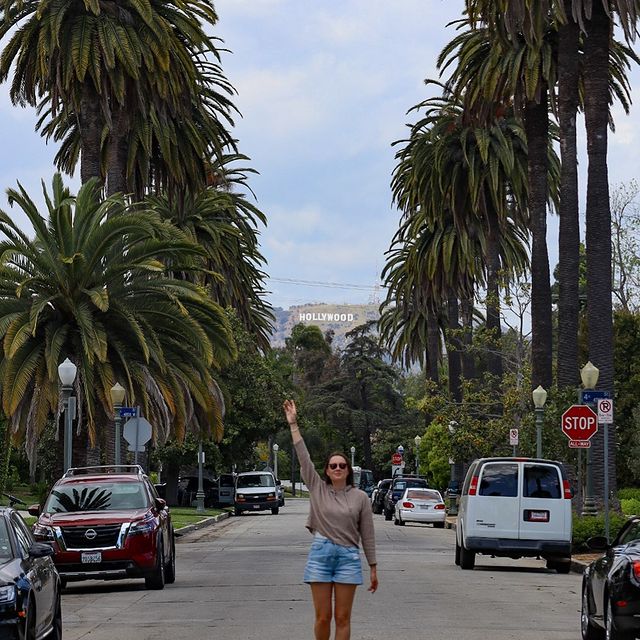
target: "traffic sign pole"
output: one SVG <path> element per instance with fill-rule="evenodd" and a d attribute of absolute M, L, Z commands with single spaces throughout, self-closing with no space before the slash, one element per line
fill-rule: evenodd
<path fill-rule="evenodd" d="M 138 464 L 138 459 L 139 437 L 139 424 L 140 410 L 140 406 L 136 406 L 135 425 L 135 445 L 134 460 L 134 464 Z"/>

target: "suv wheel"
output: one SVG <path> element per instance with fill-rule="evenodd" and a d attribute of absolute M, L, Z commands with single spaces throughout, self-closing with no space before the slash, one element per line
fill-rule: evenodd
<path fill-rule="evenodd" d="M 172 542 L 171 547 L 171 552 L 169 562 L 165 567 L 165 584 L 173 584 L 175 581 L 176 575 L 175 546 L 175 542 Z M 173 530 L 172 532 L 172 541 L 173 539 Z"/>
<path fill-rule="evenodd" d="M 156 567 L 151 574 L 145 578 L 145 585 L 147 589 L 158 590 L 162 590 L 165 585 L 165 571 L 164 552 L 161 542 L 157 548 L 157 554 Z"/>
<path fill-rule="evenodd" d="M 277 515 L 279 512 L 279 507 L 273 507 L 272 509 L 271 507 L 271 512 L 273 515 Z"/>

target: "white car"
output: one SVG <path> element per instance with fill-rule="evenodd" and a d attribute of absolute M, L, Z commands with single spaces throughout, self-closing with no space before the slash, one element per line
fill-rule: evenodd
<path fill-rule="evenodd" d="M 437 490 L 424 488 L 407 488 L 400 499 L 396 502 L 394 522 L 395 525 L 403 526 L 407 522 L 432 523 L 434 527 L 443 528 L 445 523 L 446 513 L 445 505 L 442 496 Z"/>

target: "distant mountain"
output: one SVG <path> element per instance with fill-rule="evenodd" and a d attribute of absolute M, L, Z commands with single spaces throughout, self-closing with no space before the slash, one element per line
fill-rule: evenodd
<path fill-rule="evenodd" d="M 343 348 L 346 342 L 345 334 L 357 326 L 372 320 L 379 320 L 379 306 L 374 304 L 350 305 L 339 305 L 323 304 L 309 304 L 294 306 L 286 310 L 279 308 L 274 308 L 275 322 L 275 329 L 271 337 L 271 346 L 276 347 L 285 347 L 285 339 L 290 336 L 293 326 L 299 323 L 318 326 L 323 332 L 330 330 L 334 331 L 333 347 L 337 349 Z"/>

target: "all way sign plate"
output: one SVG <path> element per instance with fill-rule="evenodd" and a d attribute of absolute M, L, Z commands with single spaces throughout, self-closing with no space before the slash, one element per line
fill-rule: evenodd
<path fill-rule="evenodd" d="M 569 447 L 572 448 L 582 449 L 585 448 L 590 448 L 591 446 L 591 441 L 589 440 L 569 440 Z"/>

